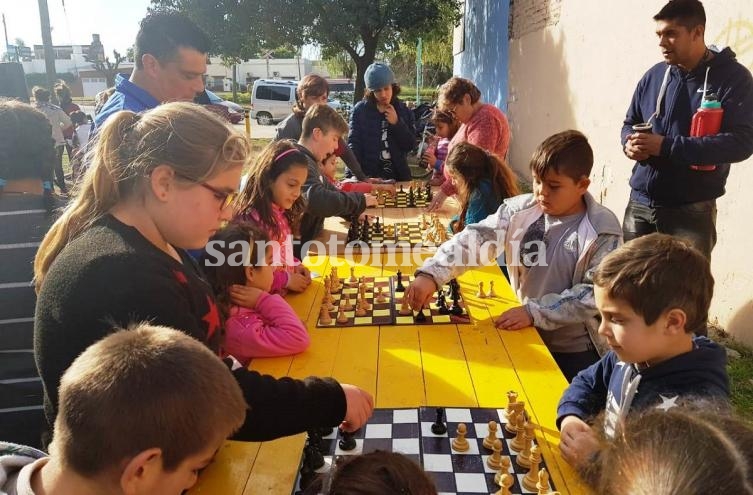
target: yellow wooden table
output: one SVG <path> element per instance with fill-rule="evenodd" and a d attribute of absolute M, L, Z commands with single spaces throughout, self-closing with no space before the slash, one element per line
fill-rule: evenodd
<path fill-rule="evenodd" d="M 506 392 L 514 389 L 525 402 L 554 485 L 560 493 L 577 495 L 587 492 L 573 471 L 559 455 L 559 434 L 555 425 L 557 403 L 567 383 L 534 328 L 517 331 L 496 330 L 492 320 L 505 310 L 519 304 L 497 265 L 471 270 L 458 279 L 473 322 L 469 325 L 389 326 L 334 328 L 316 328 L 323 292 L 323 277 L 336 265 L 341 277 L 349 276 L 352 265 L 356 275 L 394 275 L 398 269 L 410 275 L 428 254 L 408 255 L 384 253 L 368 259 L 356 255 L 349 261 L 343 254 L 308 256 L 304 263 L 320 275 L 304 293 L 287 296 L 287 300 L 310 329 L 311 348 L 296 356 L 253 360 L 250 368 L 279 377 L 332 376 L 341 382 L 354 384 L 374 394 L 376 408 L 393 408 L 427 406 L 462 407 L 504 407 L 507 403 Z M 273 441 L 258 443 L 228 441 L 191 491 L 192 494 L 272 494 L 289 495 L 292 491 L 305 440 L 305 433 Z M 475 297 L 479 281 L 484 281 L 486 288 L 493 279 L 499 297 L 480 299 Z M 340 231 L 337 220 L 329 219 L 333 231 Z M 400 219 L 400 210 L 390 209 L 391 215 Z M 402 213 L 409 218 L 417 212 L 407 210 Z"/>

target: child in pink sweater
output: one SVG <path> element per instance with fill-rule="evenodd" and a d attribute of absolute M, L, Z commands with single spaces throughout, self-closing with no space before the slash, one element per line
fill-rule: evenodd
<path fill-rule="evenodd" d="M 296 292 L 303 292 L 311 283 L 310 273 L 293 254 L 293 235 L 297 234 L 298 226 L 305 209 L 305 203 L 301 191 L 308 172 L 306 155 L 291 141 L 281 140 L 269 144 L 258 157 L 248 173 L 246 183 L 238 198 L 235 218 L 253 224 L 265 233 L 272 243 L 273 249 L 274 278 L 270 292 L 284 294 L 289 290 Z"/>
<path fill-rule="evenodd" d="M 325 158 L 320 166 L 320 170 L 323 176 L 339 189 L 345 192 L 349 192 L 372 193 L 376 191 L 386 191 L 393 196 L 396 190 L 393 180 L 386 180 L 382 183 L 372 182 L 360 182 L 355 180 L 347 179 L 340 181 L 336 181 L 337 159 L 337 154 L 330 154 Z"/>
<path fill-rule="evenodd" d="M 246 365 L 252 358 L 281 356 L 301 353 L 309 347 L 310 341 L 306 327 L 287 302 L 278 294 L 269 294 L 274 278 L 272 249 L 268 237 L 249 223 L 232 222 L 213 237 L 207 246 L 207 257 L 202 265 L 216 295 L 218 304 L 225 320 L 225 352 Z"/>

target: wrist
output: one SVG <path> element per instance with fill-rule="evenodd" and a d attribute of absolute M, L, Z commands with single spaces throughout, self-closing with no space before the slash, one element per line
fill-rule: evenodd
<path fill-rule="evenodd" d="M 435 279 L 432 275 L 426 272 L 419 270 L 417 270 L 414 274 L 414 276 L 417 280 L 419 277 L 423 277 L 428 279 L 434 284 L 435 288 L 435 290 L 439 290 L 439 285 Z"/>

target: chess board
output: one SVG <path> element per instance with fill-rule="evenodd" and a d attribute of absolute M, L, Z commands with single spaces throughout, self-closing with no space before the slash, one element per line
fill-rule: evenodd
<path fill-rule="evenodd" d="M 425 322 L 416 321 L 417 311 L 410 315 L 399 315 L 404 292 L 397 291 L 397 276 L 387 277 L 378 277 L 361 277 L 355 282 L 350 282 L 348 277 L 339 279 L 343 287 L 338 291 L 332 294 L 334 310 L 330 311 L 331 323 L 327 324 L 322 323 L 321 316 L 317 319 L 317 327 L 342 327 L 392 325 L 468 324 L 471 320 L 461 293 L 459 304 L 463 309 L 463 314 L 459 315 L 447 314 L 441 314 L 436 304 L 437 293 L 433 294 L 428 309 L 424 309 Z M 371 305 L 364 316 L 357 316 L 354 309 L 344 311 L 349 321 L 342 323 L 337 322 L 338 309 L 342 300 L 346 298 L 351 298 L 351 303 L 355 307 L 358 294 L 358 288 L 361 278 L 366 286 L 366 299 Z M 405 289 L 414 280 L 414 276 L 402 275 L 402 282 Z M 385 302 L 378 302 L 376 297 L 377 287 L 381 287 Z M 449 284 L 443 287 L 445 293 L 449 294 Z M 451 300 L 447 297 L 447 306 L 451 305 Z"/>
<path fill-rule="evenodd" d="M 431 426 L 436 417 L 436 408 L 421 407 L 409 409 L 376 409 L 368 423 L 355 434 L 356 448 L 345 452 L 338 445 L 340 431 L 334 428 L 332 433 L 322 438 L 319 448 L 324 455 L 325 465 L 316 471 L 320 475 L 325 475 L 347 457 L 379 450 L 402 453 L 420 465 L 433 480 L 440 494 L 496 493 L 500 488 L 494 481 L 495 471 L 487 466 L 486 461 L 493 452 L 483 446 L 483 440 L 488 434 L 488 422 L 494 419 L 499 425 L 496 435 L 502 442 L 502 456 L 510 456 L 511 464 L 509 473 L 514 475 L 514 484 L 510 489 L 512 494 L 534 494 L 538 492 L 524 489 L 521 480 L 529 470 L 518 465 L 516 461 L 519 452 L 512 448 L 510 444 L 515 435 L 503 428 L 507 421 L 504 409 L 470 408 L 445 408 L 447 433 L 439 435 L 432 433 Z M 467 452 L 456 452 L 450 447 L 459 423 L 464 423 L 467 428 L 466 438 L 471 446 Z M 293 494 L 300 494 L 300 469 Z M 542 461 L 539 467 L 548 469 L 546 460 L 542 454 Z M 550 490 L 555 492 L 555 486 L 550 477 Z"/>
<path fill-rule="evenodd" d="M 394 196 L 388 196 L 381 201 L 378 202 L 378 207 L 397 208 L 425 208 L 431 202 L 427 199 L 425 190 L 423 187 L 418 189 L 414 189 L 414 202 L 412 206 L 409 206 L 409 190 L 404 188 L 401 191 L 399 188 Z"/>
<path fill-rule="evenodd" d="M 421 227 L 421 222 L 417 221 L 405 222 L 397 222 L 385 225 L 381 220 L 378 225 L 375 221 L 370 221 L 369 241 L 365 244 L 373 250 L 396 248 L 404 247 L 405 248 L 418 246 L 432 248 L 436 248 L 439 244 L 429 241 L 424 240 L 423 235 L 427 229 Z M 357 239 L 348 242 L 348 245 L 356 249 L 363 247 L 364 241 Z M 451 239 L 453 235 L 447 232 L 447 240 Z M 446 230 L 446 225 L 441 227 Z"/>

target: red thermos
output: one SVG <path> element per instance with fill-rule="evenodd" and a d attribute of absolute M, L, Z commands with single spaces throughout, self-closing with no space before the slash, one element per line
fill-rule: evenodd
<path fill-rule="evenodd" d="M 701 106 L 694 115 L 691 122 L 691 126 L 690 137 L 697 137 L 718 134 L 720 130 L 724 111 L 716 97 L 716 95 L 710 94 L 702 100 Z M 712 171 L 716 169 L 716 165 L 691 165 L 690 169 L 700 171 Z"/>

